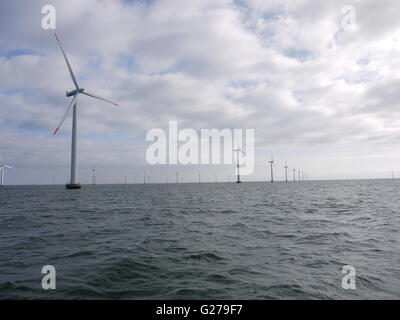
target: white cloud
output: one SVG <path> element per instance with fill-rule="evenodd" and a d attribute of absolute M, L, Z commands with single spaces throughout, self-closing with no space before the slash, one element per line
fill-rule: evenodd
<path fill-rule="evenodd" d="M 233 1 L 192 1 L 176 0 L 123 2 L 119 1 L 1 1 L 0 12 L 5 13 L 0 22 L 0 100 L 0 132 L 10 138 L 13 144 L 0 142 L 0 153 L 11 161 L 29 168 L 29 164 L 40 163 L 45 171 L 60 163 L 60 153 L 68 160 L 70 122 L 66 121 L 59 138 L 50 136 L 69 102 L 64 93 L 73 87 L 64 62 L 51 32 L 40 29 L 41 6 L 52 3 L 57 9 L 57 30 L 81 86 L 119 102 L 120 110 L 82 96 L 79 103 L 80 162 L 84 165 L 92 162 L 84 156 L 88 150 L 92 159 L 99 159 L 105 167 L 130 168 L 128 159 L 135 163 L 143 161 L 146 131 L 155 127 L 166 128 L 168 120 L 177 119 L 181 127 L 204 128 L 252 128 L 256 130 L 257 155 L 261 158 L 268 157 L 271 150 L 279 150 L 292 162 L 302 162 L 297 150 L 313 150 L 309 157 L 318 157 L 315 147 L 339 149 L 345 146 L 356 151 L 349 157 L 357 159 L 359 145 L 364 145 L 373 153 L 377 145 L 392 146 L 399 141 L 397 104 L 399 100 L 400 38 L 399 4 L 395 1 L 349 1 L 345 4 L 334 1 L 264 1 L 259 0 Z M 343 5 L 353 5 L 356 10 L 356 29 L 344 30 L 341 25 Z M 375 174 L 374 162 L 365 160 L 366 165 L 360 175 Z M 333 176 L 341 177 L 344 167 L 329 168 Z M 385 161 L 380 161 L 381 173 L 392 170 Z M 264 176 L 264 168 L 260 167 L 254 177 Z"/>

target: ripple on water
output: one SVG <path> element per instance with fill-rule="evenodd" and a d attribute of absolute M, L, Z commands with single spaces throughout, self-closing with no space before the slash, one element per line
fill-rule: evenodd
<path fill-rule="evenodd" d="M 0 189 L 0 298 L 44 299 L 50 296 L 40 288 L 42 265 L 54 264 L 57 270 L 57 290 L 50 297 L 56 299 L 263 299 L 353 299 L 368 298 L 397 299 L 400 293 L 400 274 L 398 270 L 398 257 L 400 218 L 399 181 L 376 180 L 293 183 L 242 183 L 197 184 L 86 186 L 78 192 L 67 192 L 63 186 L 40 186 L 6 187 Z M 357 290 L 350 294 L 341 288 L 342 268 L 347 263 L 357 268 Z"/>

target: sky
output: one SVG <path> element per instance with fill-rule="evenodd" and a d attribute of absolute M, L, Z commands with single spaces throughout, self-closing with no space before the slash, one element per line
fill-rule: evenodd
<path fill-rule="evenodd" d="M 169 120 L 177 121 L 179 129 L 191 128 L 197 131 L 204 128 L 255 129 L 255 169 L 253 174 L 242 178 L 246 181 L 269 180 L 268 162 L 272 153 L 275 161 L 275 179 L 283 180 L 285 165 L 308 172 L 310 179 L 350 179 L 381 178 L 400 177 L 400 72 L 400 4 L 397 0 L 295 1 L 261 0 L 160 0 L 144 1 L 98 0 L 45 1 L 1 0 L 0 7 L 0 154 L 8 164 L 16 168 L 5 173 L 6 184 L 50 184 L 54 173 L 56 183 L 63 184 L 69 181 L 71 127 L 71 113 L 57 136 L 53 133 L 71 99 L 65 96 L 66 90 L 73 90 L 73 85 L 53 34 L 57 32 L 81 87 L 117 102 L 120 108 L 80 95 L 78 105 L 78 158 L 80 183 L 90 183 L 93 167 L 96 171 L 97 183 L 122 183 L 126 175 L 128 183 L 143 182 L 143 171 L 147 172 L 152 182 L 173 182 L 178 171 L 184 182 L 197 181 L 200 172 L 203 181 L 219 181 L 234 180 L 234 165 L 149 165 L 146 161 L 146 150 L 152 144 L 145 139 L 148 131 L 155 128 L 167 129 Z M 56 9 L 56 30 L 44 30 L 41 25 L 43 5 L 53 5 Z M 344 6 L 352 6 L 355 14 L 350 17 Z"/>

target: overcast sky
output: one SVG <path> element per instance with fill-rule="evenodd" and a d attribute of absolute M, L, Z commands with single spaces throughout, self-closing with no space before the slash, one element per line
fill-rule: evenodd
<path fill-rule="evenodd" d="M 375 178 L 388 178 L 392 170 L 400 178 L 400 4 L 398 0 L 320 1 L 236 0 L 190 0 L 135 1 L 101 0 L 43 1 L 1 0 L 0 7 L 0 154 L 15 169 L 6 171 L 6 184 L 51 183 L 53 172 L 59 184 L 69 180 L 71 125 L 71 114 L 57 136 L 52 135 L 71 98 L 65 97 L 65 91 L 74 89 L 52 31 L 41 28 L 41 8 L 48 3 L 57 9 L 57 31 L 81 86 L 118 102 L 120 109 L 81 95 L 79 103 L 79 179 L 83 184 L 91 181 L 91 168 L 96 168 L 99 183 L 123 182 L 124 176 L 128 175 L 128 182 L 143 182 L 143 170 L 148 171 L 153 182 L 173 181 L 178 170 L 186 181 L 196 181 L 200 171 L 203 179 L 213 181 L 216 173 L 219 181 L 233 179 L 234 166 L 151 166 L 146 164 L 146 133 L 153 128 L 167 128 L 169 120 L 177 120 L 180 129 L 187 128 L 239 128 L 255 130 L 256 167 L 253 175 L 242 180 L 269 180 L 267 163 L 272 152 L 276 163 L 275 170 L 277 179 L 284 179 L 284 164 L 309 172 L 312 179 Z M 354 24 L 343 28 L 344 5 L 354 5 L 356 15 Z"/>

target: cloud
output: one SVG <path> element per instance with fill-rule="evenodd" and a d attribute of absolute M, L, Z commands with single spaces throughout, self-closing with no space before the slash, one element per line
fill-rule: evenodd
<path fill-rule="evenodd" d="M 21 166 L 38 165 L 44 171 L 63 163 L 68 166 L 70 118 L 66 121 L 58 137 L 52 137 L 52 131 L 61 118 L 69 101 L 64 91 L 74 89 L 65 65 L 51 31 L 41 29 L 41 6 L 52 3 L 57 9 L 57 30 L 81 86 L 116 101 L 122 106 L 118 109 L 81 95 L 79 102 L 80 162 L 85 166 L 100 161 L 106 169 L 117 165 L 128 170 L 133 164 L 144 163 L 146 131 L 156 127 L 167 128 L 168 120 L 178 120 L 181 128 L 254 128 L 256 133 L 256 156 L 266 158 L 272 150 L 280 150 L 292 163 L 301 162 L 298 150 L 312 150 L 316 147 L 333 149 L 345 146 L 356 150 L 362 144 L 374 151 L 377 145 L 393 146 L 398 140 L 399 121 L 397 108 L 400 61 L 400 34 L 399 7 L 396 1 L 348 1 L 356 10 L 355 28 L 345 29 L 341 25 L 343 4 L 333 1 L 220 0 L 104 1 L 7 1 L 1 1 L 0 42 L 0 132 L 13 143 L 0 141 L 0 154 Z M 344 168 L 326 168 L 339 177 Z M 264 168 L 259 167 L 253 178 L 262 177 Z M 373 166 L 372 161 L 361 174 L 366 175 Z M 388 171 L 386 164 L 381 162 L 381 172 Z M 358 157 L 356 151 L 348 157 Z M 318 153 L 308 155 L 318 157 Z"/>

